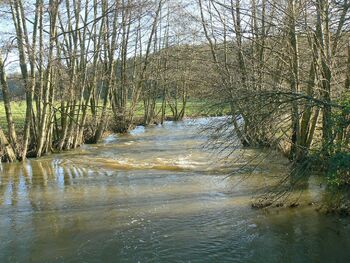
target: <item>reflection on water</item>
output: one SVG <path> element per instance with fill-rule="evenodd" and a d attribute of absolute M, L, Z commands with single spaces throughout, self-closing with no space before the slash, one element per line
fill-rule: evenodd
<path fill-rule="evenodd" d="M 227 165 L 223 158 L 220 162 L 211 154 L 201 148 L 207 137 L 197 129 L 207 120 L 187 121 L 179 123 L 168 122 L 163 127 L 137 128 L 128 135 L 109 137 L 99 145 L 85 146 L 77 151 L 46 157 L 21 164 L 2 165 L 0 173 L 0 262 L 291 262 L 347 262 L 350 257 L 350 221 L 345 218 L 320 216 L 309 207 L 297 209 L 252 210 L 250 206 L 251 196 L 255 189 L 264 185 L 284 170 L 287 164 L 283 159 L 273 156 L 247 180 L 242 181 L 243 174 L 226 179 Z M 312 187 L 303 193 L 303 200 L 307 203 L 318 197 Z M 251 154 L 247 150 L 237 162 L 245 163 L 244 159 Z"/>

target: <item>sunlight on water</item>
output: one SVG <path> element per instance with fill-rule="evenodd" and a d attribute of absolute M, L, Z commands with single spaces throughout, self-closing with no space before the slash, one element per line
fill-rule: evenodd
<path fill-rule="evenodd" d="M 168 122 L 164 125 L 147 128 L 139 127 L 127 135 L 110 135 L 101 144 L 85 146 L 78 150 L 28 161 L 22 164 L 3 164 L 0 171 L 0 262 L 347 262 L 350 257 L 350 223 L 348 219 L 316 214 L 313 208 L 306 205 L 296 209 L 253 210 L 249 207 L 256 190 L 268 185 L 288 168 L 288 162 L 274 153 L 249 175 L 242 173 L 227 178 L 232 169 L 246 165 L 249 158 L 258 152 L 252 150 L 238 151 L 231 159 L 219 158 L 214 153 L 202 148 L 209 136 L 199 130 L 201 125 L 207 123 L 207 118 L 194 121 L 188 120 L 177 123 Z M 319 185 L 310 181 L 308 189 L 295 193 L 305 205 L 320 198 Z"/>

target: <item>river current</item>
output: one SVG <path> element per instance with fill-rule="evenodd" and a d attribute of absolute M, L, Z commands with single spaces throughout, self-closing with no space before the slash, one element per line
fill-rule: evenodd
<path fill-rule="evenodd" d="M 318 214 L 312 205 L 302 205 L 297 208 L 277 208 L 257 210 L 251 208 L 252 197 L 256 194 L 256 190 L 268 183 L 271 177 L 276 178 L 288 168 L 288 162 L 277 154 L 273 153 L 248 175 L 241 172 L 227 177 L 231 166 L 238 166 L 246 163 L 245 157 L 254 154 L 257 150 L 245 151 L 243 155 L 238 151 L 227 159 L 218 155 L 227 153 L 214 152 L 204 147 L 209 136 L 202 130 L 208 119 L 199 119 L 180 122 L 168 122 L 163 125 L 146 128 L 138 127 L 127 135 L 111 135 L 98 145 L 86 145 L 77 150 L 15 164 L 2 164 L 0 171 L 0 262 L 222 262 L 350 262 L 350 218 Z M 317 183 L 311 184 L 300 195 L 301 203 L 310 204 L 322 198 Z"/>

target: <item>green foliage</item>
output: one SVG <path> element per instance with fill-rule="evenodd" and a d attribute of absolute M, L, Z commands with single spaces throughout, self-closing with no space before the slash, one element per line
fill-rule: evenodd
<path fill-rule="evenodd" d="M 339 186 L 350 185 L 350 163 L 349 138 L 350 114 L 350 93 L 346 92 L 338 102 L 341 108 L 334 110 L 332 118 L 333 124 L 335 143 L 330 144 L 333 148 L 331 152 L 331 155 L 328 159 L 328 170 L 327 174 L 328 178 L 328 181 L 331 186 Z"/>
<path fill-rule="evenodd" d="M 349 119 L 350 113 L 350 92 L 346 92 L 348 93 L 344 93 L 341 99 L 336 102 L 342 107 L 333 111 L 333 120 L 332 120 L 335 125 L 335 132 L 339 132 L 340 130 L 345 128 L 349 126 L 350 124 L 350 117 Z"/>
<path fill-rule="evenodd" d="M 327 177 L 328 181 L 331 186 L 339 186 L 350 185 L 350 153 L 348 152 L 336 152 L 329 158 L 328 163 L 328 168 Z"/>

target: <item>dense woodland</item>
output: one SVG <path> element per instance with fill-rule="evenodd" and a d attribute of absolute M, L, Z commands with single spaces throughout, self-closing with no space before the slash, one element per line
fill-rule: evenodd
<path fill-rule="evenodd" d="M 281 150 L 303 174 L 316 165 L 326 171 L 332 184 L 345 185 L 350 184 L 350 2 L 346 0 L 142 0 L 34 0 L 1 0 L 1 25 L 8 25 L 1 34 L 0 79 L 3 104 L 0 114 L 1 157 L 3 161 L 14 161 L 78 147 L 84 142 L 97 143 L 106 131 L 126 133 L 135 123 L 135 112 L 141 104 L 144 112 L 141 122 L 145 125 L 165 121 L 167 109 L 172 112 L 172 119 L 176 121 L 185 117 L 189 98 L 206 101 L 206 108 L 228 107 L 230 118 L 217 130 L 218 134 L 233 126 L 235 132 L 226 139 L 246 147 L 264 147 Z M 25 101 L 24 124 L 20 125 L 13 120 L 12 107 L 22 96 Z M 19 95 L 9 85 L 15 81 L 24 93 Z"/>

